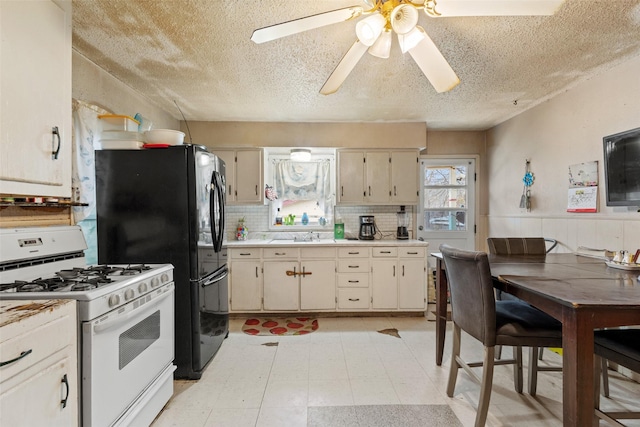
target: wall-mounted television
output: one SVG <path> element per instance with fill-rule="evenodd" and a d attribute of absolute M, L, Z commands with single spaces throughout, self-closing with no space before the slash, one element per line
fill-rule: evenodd
<path fill-rule="evenodd" d="M 605 137 L 603 139 L 606 201 L 607 206 L 635 206 L 640 207 L 640 128 L 630 130 Z"/>

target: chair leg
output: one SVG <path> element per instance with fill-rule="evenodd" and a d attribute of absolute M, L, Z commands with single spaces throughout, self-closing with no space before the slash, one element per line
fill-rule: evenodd
<path fill-rule="evenodd" d="M 602 385 L 603 383 L 603 394 L 605 397 L 609 397 L 609 390 L 608 369 L 608 363 L 607 359 L 601 357 Z"/>
<path fill-rule="evenodd" d="M 535 396 L 537 392 L 537 384 L 538 362 L 538 355 L 539 347 L 531 347 L 530 350 L 529 364 L 530 362 L 528 380 L 529 389 L 529 393 L 531 396 Z"/>
<path fill-rule="evenodd" d="M 543 359 L 543 352 L 544 348 L 539 348 L 539 351 L 538 360 L 542 361 Z"/>
<path fill-rule="evenodd" d="M 513 371 L 514 377 L 514 388 L 518 393 L 522 393 L 523 387 L 523 377 L 522 354 L 522 347 L 518 346 L 512 347 L 513 351 L 514 364 L 513 365 L 514 373 Z"/>
<path fill-rule="evenodd" d="M 449 397 L 453 397 L 458 371 L 460 366 L 457 360 L 460 354 L 461 330 L 459 326 L 454 323 L 453 331 L 452 350 L 450 365 L 450 369 L 448 382 L 447 389 L 447 394 Z"/>
<path fill-rule="evenodd" d="M 600 398 L 600 375 L 604 373 L 601 372 L 604 365 L 605 364 L 601 362 L 606 362 L 606 360 L 594 354 L 594 408 L 596 411 L 599 410 Z"/>
<path fill-rule="evenodd" d="M 485 426 L 491 394 L 494 367 L 495 347 L 485 347 L 484 352 L 484 357 L 482 381 L 477 413 L 475 423 L 475 427 L 481 427 Z"/>
<path fill-rule="evenodd" d="M 498 345 L 496 346 L 495 347 L 495 359 L 497 360 L 501 359 L 502 346 Z"/>

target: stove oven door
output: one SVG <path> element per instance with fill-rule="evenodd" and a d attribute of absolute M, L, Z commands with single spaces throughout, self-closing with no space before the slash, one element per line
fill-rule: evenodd
<path fill-rule="evenodd" d="M 84 427 L 110 426 L 118 420 L 123 414 L 139 410 L 135 405 L 138 398 L 166 369 L 174 360 L 174 284 L 170 283 L 94 320 L 82 323 L 82 418 Z"/>

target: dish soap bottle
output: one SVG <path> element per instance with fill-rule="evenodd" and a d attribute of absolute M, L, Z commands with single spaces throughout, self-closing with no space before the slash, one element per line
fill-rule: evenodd
<path fill-rule="evenodd" d="M 344 225 L 343 221 L 341 217 L 337 217 L 335 220 L 334 227 L 334 239 L 344 239 Z"/>
<path fill-rule="evenodd" d="M 279 209 L 278 207 L 277 212 L 275 219 L 275 225 L 281 225 L 283 224 L 283 220 L 280 213 L 280 207 Z"/>
<path fill-rule="evenodd" d="M 309 221 L 308 213 L 304 212 L 301 219 L 302 225 L 308 225 Z"/>

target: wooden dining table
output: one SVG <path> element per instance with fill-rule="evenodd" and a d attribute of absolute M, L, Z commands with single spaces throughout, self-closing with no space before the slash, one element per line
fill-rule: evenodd
<path fill-rule="evenodd" d="M 640 325 L 640 271 L 619 269 L 607 266 L 604 260 L 572 254 L 547 254 L 543 255 L 489 255 L 489 261 L 496 288 L 520 298 L 562 322 L 563 352 L 563 425 L 582 427 L 597 424 L 594 414 L 594 329 L 635 325 Z M 448 285 L 442 255 L 434 252 L 436 262 L 436 364 L 442 364 L 447 315 L 447 299 Z"/>

